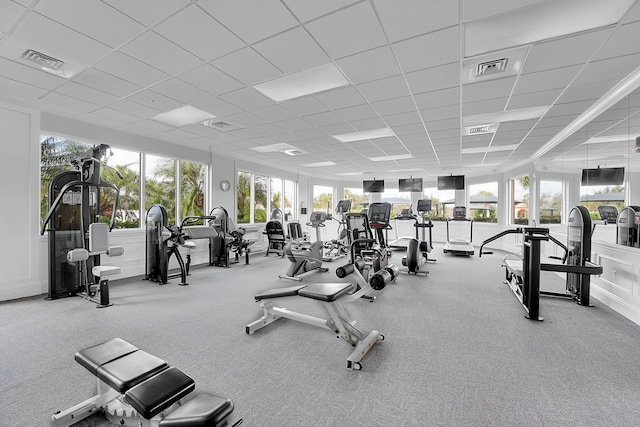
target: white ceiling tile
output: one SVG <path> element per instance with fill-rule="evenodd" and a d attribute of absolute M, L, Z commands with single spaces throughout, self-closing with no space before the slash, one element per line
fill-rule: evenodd
<path fill-rule="evenodd" d="M 207 63 L 201 66 L 180 75 L 178 78 L 196 87 L 214 95 L 230 92 L 245 86 L 233 78 Z"/>
<path fill-rule="evenodd" d="M 323 138 L 327 136 L 324 132 L 317 128 L 312 128 L 308 129 L 304 129 L 296 131 L 295 134 L 303 140 L 303 141 L 312 139 L 317 138 Z"/>
<path fill-rule="evenodd" d="M 447 64 L 426 69 L 419 70 L 406 74 L 406 78 L 410 88 L 413 93 L 429 92 L 431 91 L 454 87 L 458 88 L 460 81 L 460 66 L 458 62 Z"/>
<path fill-rule="evenodd" d="M 233 123 L 237 123 L 244 126 L 248 127 L 260 125 L 267 123 L 266 120 L 253 114 L 247 112 L 243 112 L 230 116 L 225 116 L 222 118 L 226 121 L 229 121 Z"/>
<path fill-rule="evenodd" d="M 300 116 L 305 116 L 309 115 L 323 112 L 328 111 L 327 107 L 315 98 L 311 96 L 305 96 L 298 98 L 281 102 L 280 101 L 280 105 L 292 112 Z"/>
<path fill-rule="evenodd" d="M 618 81 L 623 79 L 640 65 L 640 53 L 613 58 L 588 63 L 572 84 L 572 86 L 576 86 L 595 83 L 605 81 L 614 80 Z"/>
<path fill-rule="evenodd" d="M 241 2 L 233 0 L 199 0 L 198 5 L 208 12 L 226 27 L 246 42 L 251 44 L 298 25 L 298 21 L 292 16 L 284 5 L 278 0 L 245 0 Z"/>
<path fill-rule="evenodd" d="M 593 60 L 598 60 L 620 56 L 636 53 L 640 52 L 640 46 L 632 41 L 639 39 L 640 35 L 640 22 L 635 22 L 630 24 L 624 25 L 618 28 L 612 36 L 606 42 L 602 49 L 594 56 Z M 636 8 L 640 12 L 640 8 Z"/>
<path fill-rule="evenodd" d="M 464 0 L 463 4 L 464 22 L 467 22 L 488 17 L 527 6 L 544 1 L 546 0 L 511 0 L 507 2 L 499 0 L 487 1 L 479 2 L 475 0 Z"/>
<path fill-rule="evenodd" d="M 175 75 L 204 64 L 202 60 L 161 36 L 154 32 L 148 31 L 120 49 L 123 52 L 135 58 L 168 74 Z"/>
<path fill-rule="evenodd" d="M 501 97 L 503 98 L 490 99 L 478 101 L 464 103 L 462 111 L 463 116 L 475 115 L 493 112 L 501 112 L 505 110 L 506 104 L 508 97 Z"/>
<path fill-rule="evenodd" d="M 156 132 L 163 132 L 171 129 L 174 127 L 149 119 L 145 119 L 139 120 L 139 119 L 132 123 L 136 126 Z M 109 110 L 107 109 L 102 109 L 97 111 Z M 111 110 L 114 111 L 116 110 Z"/>
<path fill-rule="evenodd" d="M 361 0 L 332 0 L 314 1 L 310 2 L 307 0 L 283 0 L 286 5 L 290 8 L 295 16 L 302 22 L 306 22 L 337 10 L 359 1 Z"/>
<path fill-rule="evenodd" d="M 388 115 L 385 116 L 385 120 L 388 124 L 388 125 L 393 127 L 398 126 L 412 124 L 420 124 L 422 123 L 420 115 L 417 111 L 407 112 L 398 114 Z"/>
<path fill-rule="evenodd" d="M 386 122 L 379 118 L 371 118 L 367 119 L 350 121 L 350 125 L 354 127 L 358 131 L 364 131 L 373 129 L 377 129 L 384 128 L 391 124 Z"/>
<path fill-rule="evenodd" d="M 145 27 L 117 10 L 98 0 L 84 0 L 80 2 L 72 0 L 58 0 L 54 2 L 46 1 L 37 3 L 34 10 L 62 24 L 111 47 L 115 48 L 128 40 L 145 31 Z"/>
<path fill-rule="evenodd" d="M 177 78 L 171 78 L 173 79 L 166 80 L 150 88 L 154 91 L 187 104 L 191 104 L 209 98 L 210 94 Z"/>
<path fill-rule="evenodd" d="M 16 22 L 26 10 L 26 8 L 12 1 L 8 0 L 0 0 L 0 10 L 3 12 L 0 15 L 0 31 L 7 33 Z"/>
<path fill-rule="evenodd" d="M 191 0 L 138 0 L 134 1 L 126 0 L 102 0 L 107 3 L 134 19 L 149 27 L 154 25 L 172 15 L 179 10 L 190 4 Z"/>
<path fill-rule="evenodd" d="M 106 108 L 101 108 L 92 112 L 92 116 L 93 115 L 105 118 L 119 122 L 129 123 L 133 123 L 137 121 L 140 121 L 140 117 L 135 115 L 130 114 L 120 111 L 104 107 Z M 161 129 L 159 129 L 153 129 L 157 131 Z"/>
<path fill-rule="evenodd" d="M 12 34 L 11 38 L 27 44 L 26 48 L 31 48 L 51 56 L 85 65 L 89 65 L 110 52 L 109 47 L 39 14 L 33 12 L 28 14 Z"/>
<path fill-rule="evenodd" d="M 369 104 L 364 104 L 335 110 L 333 111 L 340 116 L 343 120 L 348 121 L 356 121 L 366 119 L 374 118 L 378 118 L 378 114 L 376 112 Z"/>
<path fill-rule="evenodd" d="M 460 91 L 459 87 L 453 87 L 451 88 L 421 93 L 414 95 L 415 102 L 420 110 L 433 108 L 442 106 L 459 105 L 460 103 Z"/>
<path fill-rule="evenodd" d="M 531 92 L 562 88 L 566 87 L 581 69 L 583 65 L 575 65 L 566 67 L 558 68 L 520 75 L 515 87 L 514 94 L 529 93 Z"/>
<path fill-rule="evenodd" d="M 216 97 L 211 97 L 204 100 L 197 102 L 193 103 L 192 106 L 215 115 L 219 117 L 236 114 L 243 110 L 234 105 Z"/>
<path fill-rule="evenodd" d="M 212 62 L 213 65 L 238 80 L 247 85 L 251 85 L 278 77 L 283 74 L 279 70 L 252 49 L 247 47 L 218 59 Z"/>
<path fill-rule="evenodd" d="M 54 105 L 78 111 L 86 112 L 90 112 L 96 110 L 99 106 L 95 104 L 64 95 L 56 93 L 50 93 L 40 98 L 45 101 L 53 104 Z"/>
<path fill-rule="evenodd" d="M 365 52 L 360 53 L 337 60 L 338 65 L 346 76 L 355 84 L 398 75 L 400 72 L 390 47 L 385 45 Z"/>
<path fill-rule="evenodd" d="M 577 86 L 570 86 L 562 95 L 558 102 L 563 103 L 580 101 L 591 100 L 593 102 L 598 99 L 615 85 L 616 81 L 604 81 L 606 82 L 601 82 Z"/>
<path fill-rule="evenodd" d="M 379 15 L 386 33 L 390 41 L 393 42 L 459 24 L 459 19 L 458 2 L 447 0 L 432 0 L 428 1 L 420 0 L 404 0 L 400 3 L 386 0 L 375 0 L 374 3 Z M 437 19 L 428 19 L 428 18 L 437 16 Z"/>
<path fill-rule="evenodd" d="M 143 90 L 127 97 L 128 100 L 138 103 L 161 112 L 168 111 L 182 107 L 184 103 L 151 90 Z"/>
<path fill-rule="evenodd" d="M 88 101 L 100 105 L 110 104 L 109 103 L 117 101 L 119 98 L 116 96 L 93 88 L 76 83 L 72 81 L 69 81 L 55 90 L 55 92 L 82 100 Z"/>
<path fill-rule="evenodd" d="M 258 116 L 273 122 L 292 118 L 297 117 L 282 106 L 277 104 L 273 104 L 268 106 L 256 109 L 251 112 Z"/>
<path fill-rule="evenodd" d="M 459 119 L 444 119 L 446 120 L 429 121 L 425 123 L 429 132 L 447 129 L 460 129 L 460 123 Z"/>
<path fill-rule="evenodd" d="M 316 20 L 305 24 L 310 33 L 327 52 L 331 57 L 335 59 L 381 46 L 386 44 L 386 39 L 375 14 L 369 2 L 362 2 Z"/>
<path fill-rule="evenodd" d="M 321 129 L 329 135 L 339 135 L 347 133 L 354 132 L 353 127 L 343 122 L 342 123 L 332 124 L 333 125 L 322 126 Z"/>
<path fill-rule="evenodd" d="M 150 86 L 168 78 L 169 75 L 134 58 L 123 53 L 117 51 L 98 62 L 94 67 L 100 70 L 122 79 L 143 87 Z"/>
<path fill-rule="evenodd" d="M 276 122 L 275 124 L 280 127 L 287 130 L 294 132 L 306 129 L 309 129 L 314 127 L 313 125 L 303 119 L 299 118 L 293 118 L 280 121 Z"/>
<path fill-rule="evenodd" d="M 522 69 L 521 73 L 524 74 L 578 64 L 584 63 L 595 53 L 598 48 L 612 33 L 614 29 L 603 29 L 605 30 L 594 31 L 533 45 L 529 53 Z"/>
<path fill-rule="evenodd" d="M 460 109 L 459 105 L 451 105 L 442 107 L 427 109 L 419 109 L 425 123 L 442 120 L 449 119 L 453 119 L 460 120 Z"/>
<path fill-rule="evenodd" d="M 197 6 L 193 4 L 160 24 L 154 28 L 156 32 L 192 53 L 208 62 L 246 46 L 246 44 Z"/>
<path fill-rule="evenodd" d="M 363 104 L 366 102 L 354 87 L 350 86 L 347 87 L 336 89 L 314 95 L 318 100 L 331 109 L 338 109 Z"/>
<path fill-rule="evenodd" d="M 511 93 L 514 84 L 516 80 L 516 76 L 502 79 L 492 80 L 472 84 L 464 85 L 462 88 L 462 95 L 463 103 L 503 97 L 508 97 Z"/>
<path fill-rule="evenodd" d="M 2 58 L 0 58 L 0 75 L 10 79 L 17 80 L 28 81 L 30 85 L 50 90 L 66 82 L 64 78 L 42 71 Z"/>
<path fill-rule="evenodd" d="M 401 76 L 394 76 L 358 85 L 357 87 L 367 100 L 369 102 L 374 102 L 409 95 L 409 90 L 404 78 Z"/>
<path fill-rule="evenodd" d="M 551 90 L 548 90 L 536 92 L 525 93 L 517 95 L 513 95 L 508 102 L 507 109 L 511 110 L 525 108 L 549 105 L 553 104 L 561 92 L 561 89 L 555 89 Z"/>
<path fill-rule="evenodd" d="M 8 94 L 17 95 L 23 96 L 30 99 L 39 98 L 48 92 L 42 88 L 30 85 L 14 80 L 9 79 L 4 77 L 0 77 L 0 91 Z"/>
<path fill-rule="evenodd" d="M 266 136 L 270 136 L 277 135 L 287 132 L 287 131 L 278 126 L 271 123 L 268 123 L 260 125 L 254 126 L 250 129 L 262 135 Z"/>
<path fill-rule="evenodd" d="M 253 110 L 273 104 L 271 100 L 251 87 L 248 87 L 221 95 L 218 97 L 242 109 L 249 110 Z"/>
<path fill-rule="evenodd" d="M 301 27 L 298 27 L 255 44 L 253 48 L 269 61 L 285 73 L 291 73 L 307 69 L 319 65 L 327 63 L 330 59 L 319 46 L 309 35 L 305 29 Z"/>
<path fill-rule="evenodd" d="M 460 53 L 459 30 L 457 26 L 398 42 L 393 44 L 392 47 L 398 59 L 401 69 L 406 73 L 418 70 L 455 62 L 460 60 Z"/>
<path fill-rule="evenodd" d="M 316 126 L 320 127 L 332 125 L 340 123 L 344 123 L 344 121 L 337 115 L 333 112 L 328 111 L 326 112 L 318 113 L 305 116 L 304 115 L 304 119 L 308 122 Z"/>
<path fill-rule="evenodd" d="M 157 110 L 141 104 L 131 101 L 127 99 L 123 99 L 113 103 L 108 106 L 111 109 L 119 111 L 135 116 L 139 118 L 148 118 L 153 117 L 158 114 Z"/>
<path fill-rule="evenodd" d="M 395 98 L 376 102 L 372 104 L 375 109 L 383 116 L 387 115 L 403 113 L 416 110 L 414 102 L 410 96 Z"/>
<path fill-rule="evenodd" d="M 87 86 L 107 92 L 120 97 L 125 97 L 141 89 L 141 86 L 135 84 L 94 68 L 89 68 L 73 78 L 73 81 Z"/>

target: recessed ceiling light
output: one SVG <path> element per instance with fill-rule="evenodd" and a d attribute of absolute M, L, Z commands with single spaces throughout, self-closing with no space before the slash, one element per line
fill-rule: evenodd
<path fill-rule="evenodd" d="M 484 147 L 467 148 L 461 149 L 461 154 L 467 154 L 484 153 L 488 152 L 507 151 L 511 151 L 517 148 L 519 144 L 512 144 L 510 145 L 504 145 Z"/>
<path fill-rule="evenodd" d="M 399 155 L 392 155 L 388 156 L 372 157 L 368 159 L 375 162 L 382 161 L 393 161 L 398 160 L 409 159 L 413 158 L 413 155 L 409 154 L 403 154 Z"/>
<path fill-rule="evenodd" d="M 463 126 L 472 126 L 483 125 L 487 123 L 500 123 L 536 119 L 542 116 L 550 106 L 538 106 L 528 108 L 518 109 L 499 112 L 486 113 L 482 114 L 467 116 L 463 117 Z"/>
<path fill-rule="evenodd" d="M 328 63 L 313 68 L 291 74 L 266 82 L 253 86 L 254 88 L 273 100 L 279 102 L 332 89 L 348 85 L 349 81 L 344 76 L 340 70 L 332 63 Z"/>
<path fill-rule="evenodd" d="M 150 119 L 157 121 L 177 127 L 179 127 L 194 123 L 199 122 L 216 117 L 215 115 L 209 113 L 188 105 L 176 109 L 158 114 Z"/>
<path fill-rule="evenodd" d="M 320 162 L 304 164 L 301 166 L 310 167 L 314 167 L 333 166 L 337 164 L 331 161 L 323 161 L 325 162 Z"/>
<path fill-rule="evenodd" d="M 296 149 L 296 147 L 291 145 L 287 143 L 278 143 L 274 144 L 266 145 L 263 146 L 253 147 L 250 149 L 261 153 L 271 152 L 275 152 L 293 149 Z"/>
<path fill-rule="evenodd" d="M 640 136 L 640 134 L 625 134 L 623 135 L 616 135 L 593 137 L 588 139 L 585 143 L 586 144 L 611 143 L 635 141 L 636 137 Z"/>
<path fill-rule="evenodd" d="M 338 135 L 333 135 L 334 138 L 344 143 L 362 140 L 366 140 L 379 138 L 386 137 L 392 137 L 396 134 L 389 128 L 379 128 L 365 131 L 361 131 L 350 133 Z"/>

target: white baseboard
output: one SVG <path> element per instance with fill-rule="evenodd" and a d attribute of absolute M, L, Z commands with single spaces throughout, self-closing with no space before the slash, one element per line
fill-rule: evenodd
<path fill-rule="evenodd" d="M 598 286 L 591 283 L 590 292 L 591 296 L 597 299 L 604 304 L 629 319 L 635 323 L 640 325 L 640 309 L 629 302 L 610 292 Z"/>

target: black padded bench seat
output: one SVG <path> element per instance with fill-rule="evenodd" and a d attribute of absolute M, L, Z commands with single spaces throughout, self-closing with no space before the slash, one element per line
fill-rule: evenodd
<path fill-rule="evenodd" d="M 98 395 L 63 412 L 56 413 L 52 419 L 54 426 L 68 426 L 92 414 L 101 406 L 105 409 L 104 413 L 110 421 L 128 425 L 140 425 L 140 417 L 150 420 L 155 420 L 151 425 L 167 427 L 208 426 L 227 425 L 228 417 L 234 409 L 231 400 L 206 393 L 202 393 L 180 406 L 178 401 L 196 389 L 194 380 L 175 367 L 160 359 L 119 338 L 115 338 L 105 342 L 82 350 L 76 353 L 75 360 L 98 378 Z M 126 416 L 120 409 L 115 409 L 112 415 L 109 402 L 118 400 L 118 397 L 136 411 Z M 133 417 L 125 422 L 124 417 Z M 107 385 L 110 390 L 103 390 Z M 115 421 L 110 416 L 115 415 Z"/>
<path fill-rule="evenodd" d="M 298 295 L 299 291 L 308 285 L 299 285 L 283 288 L 278 288 L 265 291 L 254 296 L 255 300 L 258 301 L 265 299 L 285 297 Z"/>
<path fill-rule="evenodd" d="M 504 259 L 503 262 L 506 269 L 513 274 L 520 277 L 524 276 L 523 264 L 523 260 L 519 259 Z"/>
<path fill-rule="evenodd" d="M 298 291 L 298 295 L 304 297 L 327 302 L 332 302 L 353 290 L 354 285 L 350 283 L 339 282 L 337 283 L 321 283 L 311 284 Z"/>

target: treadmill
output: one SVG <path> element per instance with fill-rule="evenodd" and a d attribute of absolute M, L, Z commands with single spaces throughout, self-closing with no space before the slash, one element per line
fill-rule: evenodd
<path fill-rule="evenodd" d="M 473 219 L 466 216 L 466 206 L 455 206 L 453 209 L 453 217 L 446 219 L 447 225 L 447 241 L 443 249 L 444 254 L 451 253 L 457 255 L 469 256 L 474 255 L 474 249 L 472 242 Z M 470 225 L 469 240 L 450 238 L 450 232 L 449 228 L 451 222 L 455 222 L 459 223 L 464 222 L 468 222 Z"/>
<path fill-rule="evenodd" d="M 413 238 L 411 237 L 398 237 L 398 230 L 397 221 L 402 221 L 407 220 L 416 221 L 417 216 L 413 213 L 411 208 L 403 209 L 399 214 L 394 217 L 396 224 L 395 231 L 396 229 L 396 239 L 388 242 L 388 247 L 393 249 L 397 249 L 406 250 L 410 240 Z"/>

